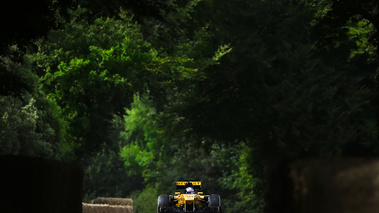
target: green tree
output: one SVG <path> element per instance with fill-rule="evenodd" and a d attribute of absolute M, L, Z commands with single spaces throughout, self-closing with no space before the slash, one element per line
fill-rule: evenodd
<path fill-rule="evenodd" d="M 9 57 L 3 57 L 2 60 L 5 64 L 6 71 L 17 75 L 25 84 L 29 91 L 23 91 L 16 96 L 6 96 L 0 95 L 0 124 L 1 128 L 0 145 L 0 153 L 5 154 L 31 156 L 46 158 L 50 158 L 62 160 L 69 160 L 71 157 L 69 153 L 70 151 L 67 145 L 65 136 L 67 127 L 65 122 L 60 117 L 58 108 L 54 102 L 50 102 L 38 88 L 38 77 L 32 72 L 31 59 L 25 55 L 23 62 L 14 61 Z M 19 51 L 14 45 L 11 51 Z"/>
<path fill-rule="evenodd" d="M 341 153 L 343 145 L 352 141 L 362 145 L 368 142 L 374 145 L 375 136 L 374 131 L 376 123 L 374 117 L 373 103 L 375 103 L 374 68 L 365 63 L 365 56 L 357 55 L 354 59 L 350 58 L 350 49 L 354 48 L 355 41 L 351 40 L 326 51 L 316 50 L 311 23 L 314 12 L 306 5 L 290 1 L 285 3 L 276 1 L 230 3 L 211 5 L 216 17 L 221 19 L 216 22 L 218 37 L 230 41 L 233 50 L 221 60 L 221 64 L 208 68 L 207 79 L 198 84 L 192 99 L 187 99 L 191 106 L 184 111 L 186 119 L 193 123 L 192 127 L 197 134 L 211 137 L 217 140 L 230 140 L 241 139 L 265 153 L 265 158 L 270 156 L 274 158 L 297 156 L 301 154 L 320 154 L 325 155 Z M 233 14 L 233 19 L 222 20 L 222 14 Z M 332 152 L 325 152 L 322 147 L 327 147 Z M 368 152 L 373 149 L 366 147 Z M 251 29 L 250 25 L 257 26 Z"/>
<path fill-rule="evenodd" d="M 84 160 L 81 164 L 84 168 L 84 188 L 83 186 L 84 194 L 84 201 L 87 202 L 98 197 L 129 197 L 132 192 L 143 187 L 143 179 L 140 175 L 136 174 L 131 174 L 130 169 L 125 166 L 125 162 L 120 156 L 118 151 L 111 150 L 104 148 L 94 155 Z"/>
<path fill-rule="evenodd" d="M 205 1 L 199 9 L 208 12 L 214 38 L 224 43 L 229 43 L 233 50 L 221 59 L 221 63 L 207 68 L 205 80 L 196 84 L 194 91 L 184 98 L 185 107 L 180 108 L 184 121 L 191 124 L 191 133 L 202 138 L 210 138 L 212 142 L 228 144 L 243 140 L 252 151 L 247 153 L 250 167 L 245 173 L 252 178 L 263 178 L 263 167 L 278 160 L 296 158 L 302 156 L 332 156 L 347 155 L 372 156 L 378 154 L 377 137 L 377 126 L 375 104 L 377 100 L 374 77 L 376 67 L 367 62 L 367 55 L 358 53 L 357 39 L 347 35 L 327 49 L 318 49 L 316 45 L 318 41 L 312 24 L 317 11 L 302 1 L 225 1 L 221 2 Z M 259 201 L 262 190 L 261 181 L 258 181 L 250 187 Z"/>
<path fill-rule="evenodd" d="M 164 161 L 169 158 L 169 153 L 174 149 L 175 145 L 173 142 L 168 143 L 164 130 L 159 125 L 159 119 L 155 110 L 152 106 L 152 102 L 148 100 L 147 96 L 144 96 L 140 99 L 139 95 L 135 95 L 132 105 L 130 110 L 126 110 L 126 114 L 124 117 L 124 123 L 125 127 L 121 134 L 121 139 L 122 149 L 120 154 L 124 161 L 130 175 L 140 174 L 147 182 L 153 182 L 151 179 L 155 180 L 159 174 L 159 168 L 163 167 Z"/>
<path fill-rule="evenodd" d="M 237 142 L 233 145 L 229 146 L 224 145 L 212 147 L 212 154 L 218 163 L 221 171 L 221 175 L 219 175 L 217 181 L 219 185 L 226 193 L 222 194 L 223 210 L 228 210 L 225 212 L 261 212 L 263 208 L 263 192 L 255 190 L 262 190 L 256 185 L 260 185 L 262 180 L 262 175 L 258 173 L 255 168 L 255 165 L 259 163 L 252 157 L 254 154 L 254 150 L 243 142 Z"/>
<path fill-rule="evenodd" d="M 169 99 L 188 89 L 190 82 L 202 78 L 202 68 L 212 64 L 229 50 L 227 48 L 221 49 L 216 53 L 216 57 L 202 58 L 196 60 L 183 54 L 166 53 L 164 49 L 159 51 L 153 48 L 151 44 L 146 41 L 140 32 L 139 25 L 132 20 L 125 12 L 120 14 L 119 19 L 109 18 L 105 19 L 101 18 L 95 19 L 93 23 L 81 18 L 81 14 L 86 10 L 79 8 L 71 13 L 71 21 L 64 24 L 62 30 L 51 31 L 47 39 L 39 43 L 39 52 L 36 57 L 37 61 L 36 72 L 42 77 L 42 89 L 61 107 L 62 113 L 70 124 L 69 133 L 73 136 L 72 140 L 79 148 L 79 155 L 97 150 L 101 145 L 109 143 L 107 136 L 113 114 L 121 116 L 124 112 L 124 107 L 129 107 L 133 99 L 133 93 L 150 94 L 158 109 L 163 109 Z M 178 45 L 178 49 L 184 49 L 184 43 Z"/>
<path fill-rule="evenodd" d="M 169 82 L 167 73 L 172 73 L 178 77 L 192 71 L 183 67 L 180 71 L 175 70 L 179 59 L 171 60 L 159 54 L 145 41 L 139 32 L 138 25 L 133 23 L 126 15 L 120 20 L 98 18 L 91 24 L 74 16 L 72 22 L 66 24 L 63 30 L 53 31 L 49 34 L 49 39 L 41 43 L 37 61 L 38 65 L 37 71 L 42 77 L 42 89 L 62 108 L 62 113 L 70 124 L 69 132 L 73 137 L 74 143 L 81 147 L 81 153 L 95 151 L 102 144 L 107 142 L 108 131 L 113 114 L 123 115 L 124 108 L 130 105 L 134 93 L 138 92 L 142 94 L 148 91 L 153 93 Z"/>
<path fill-rule="evenodd" d="M 2 32 L 0 36 L 0 57 L 10 57 L 14 61 L 21 64 L 23 60 L 23 56 L 30 47 L 34 45 L 34 40 L 46 36 L 50 29 L 57 27 L 55 20 L 55 14 L 60 13 L 64 18 L 71 1 L 60 1 L 40 0 L 29 2 L 17 0 L 2 5 L 2 11 L 0 15 L 0 29 Z M 33 88 L 28 87 L 29 85 L 24 80 L 23 76 L 18 73 L 11 72 L 6 68 L 7 62 L 0 58 L 0 95 L 9 96 L 16 96 L 20 97 L 26 91 L 31 92 Z M 12 51 L 10 47 L 17 44 L 19 51 L 16 52 Z"/>
<path fill-rule="evenodd" d="M 371 45 L 375 47 L 377 53 L 379 43 L 378 39 L 379 19 L 379 5 L 378 1 L 372 0 L 355 1 L 351 0 L 331 0 L 315 1 L 309 0 L 311 1 L 305 1 L 312 4 L 320 11 L 317 17 L 317 27 L 318 33 L 322 36 L 320 42 L 321 44 L 328 45 L 344 36 L 346 32 L 346 26 L 352 25 L 361 25 L 360 28 L 370 29 L 370 33 L 366 37 Z"/>

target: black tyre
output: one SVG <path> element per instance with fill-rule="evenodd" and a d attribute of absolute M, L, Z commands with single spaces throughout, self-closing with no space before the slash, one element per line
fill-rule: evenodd
<path fill-rule="evenodd" d="M 169 195 L 160 195 L 158 198 L 158 213 L 162 212 L 162 210 L 161 212 L 162 208 L 168 207 L 170 206 L 170 202 Z"/>
<path fill-rule="evenodd" d="M 220 196 L 216 194 L 211 194 L 213 195 L 210 195 L 208 199 L 210 200 L 208 200 L 209 204 L 209 207 L 213 209 L 213 212 L 220 213 L 221 213 L 221 205 Z"/>
<path fill-rule="evenodd" d="M 212 207 L 220 207 L 221 203 L 220 200 L 220 196 L 216 194 L 211 194 L 209 197 L 209 206 Z"/>

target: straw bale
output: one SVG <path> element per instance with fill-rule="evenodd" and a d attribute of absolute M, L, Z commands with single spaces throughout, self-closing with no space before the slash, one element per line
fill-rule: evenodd
<path fill-rule="evenodd" d="M 133 206 L 133 200 L 129 198 L 121 198 L 103 197 L 99 197 L 91 201 L 92 204 L 103 204 L 116 205 L 129 206 Z"/>
<path fill-rule="evenodd" d="M 82 206 L 82 213 L 133 213 L 133 207 L 131 206 L 111 205 L 107 204 L 93 204 L 83 203 Z"/>
<path fill-rule="evenodd" d="M 379 212 L 379 159 L 367 158 L 315 158 L 313 159 L 300 159 L 288 162 L 283 161 L 267 169 L 266 173 L 265 205 L 266 213 L 288 213 L 372 213 Z"/>

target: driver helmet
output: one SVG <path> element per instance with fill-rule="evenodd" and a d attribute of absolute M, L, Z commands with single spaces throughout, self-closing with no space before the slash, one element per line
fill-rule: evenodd
<path fill-rule="evenodd" d="M 191 187 L 187 187 L 186 189 L 186 193 L 189 194 L 194 194 L 195 193 L 193 188 Z"/>

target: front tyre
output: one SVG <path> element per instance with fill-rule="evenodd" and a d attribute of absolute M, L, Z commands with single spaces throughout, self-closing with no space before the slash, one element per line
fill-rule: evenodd
<path fill-rule="evenodd" d="M 217 194 L 211 194 L 208 199 L 209 207 L 212 208 L 215 213 L 220 213 L 221 211 L 221 203 L 220 196 Z"/>
<path fill-rule="evenodd" d="M 158 198 L 158 206 L 157 204 L 158 213 L 164 212 L 162 211 L 164 208 L 168 208 L 170 206 L 170 202 L 169 195 L 160 195 Z"/>

